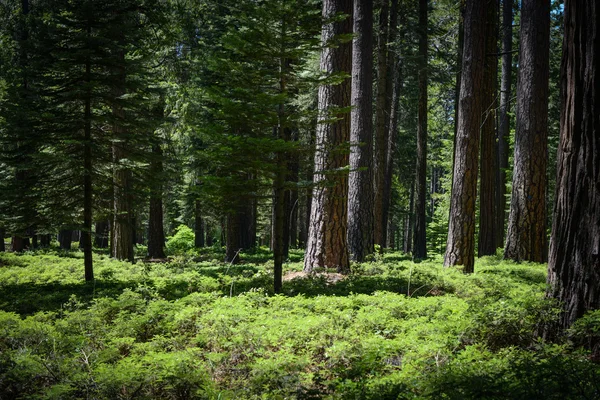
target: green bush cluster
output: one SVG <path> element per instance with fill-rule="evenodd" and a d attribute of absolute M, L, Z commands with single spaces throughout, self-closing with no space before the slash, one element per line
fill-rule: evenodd
<path fill-rule="evenodd" d="M 233 266 L 212 261 L 194 261 L 183 258 L 164 264 L 120 263 L 97 255 L 98 280 L 92 285 L 82 284 L 82 260 L 56 255 L 0 254 L 0 399 L 441 399 L 505 399 L 600 398 L 600 368 L 570 343 L 545 343 L 538 338 L 539 326 L 557 320 L 556 305 L 544 298 L 545 266 L 505 263 L 494 257 L 480 260 L 476 273 L 468 277 L 457 270 L 441 268 L 440 259 L 414 264 L 398 254 L 389 254 L 353 267 L 353 274 L 335 283 L 323 276 L 299 278 L 284 282 L 284 295 L 272 295 L 270 264 L 259 264 L 260 251 L 242 258 L 256 263 Z M 597 333 L 597 314 L 591 314 L 575 327 L 570 338 L 590 338 Z M 301 264 L 290 259 L 286 272 L 299 271 Z"/>

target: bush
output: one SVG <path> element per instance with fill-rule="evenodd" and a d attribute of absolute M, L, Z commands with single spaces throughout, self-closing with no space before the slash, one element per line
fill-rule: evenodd
<path fill-rule="evenodd" d="M 167 238 L 166 245 L 169 254 L 176 255 L 181 255 L 190 254 L 194 250 L 195 238 L 195 234 L 188 226 L 184 225 L 179 225 L 175 230 L 175 235 Z"/>

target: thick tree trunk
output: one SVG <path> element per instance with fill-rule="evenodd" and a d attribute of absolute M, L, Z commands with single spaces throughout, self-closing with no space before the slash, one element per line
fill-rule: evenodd
<path fill-rule="evenodd" d="M 202 216 L 202 209 L 200 200 L 197 199 L 195 202 L 195 219 L 194 230 L 195 236 L 194 243 L 196 248 L 203 248 L 205 245 L 205 238 L 204 240 L 205 229 L 204 222 Z M 207 242 L 209 236 L 207 231 Z"/>
<path fill-rule="evenodd" d="M 560 301 L 563 307 L 560 323 L 565 330 L 587 311 L 600 309 L 600 117 L 600 43 L 599 39 L 600 0 L 584 2 L 572 0 L 565 2 L 565 37 L 563 42 L 561 135 L 558 151 L 556 197 L 550 247 L 548 281 L 551 287 L 550 294 Z M 591 347 L 596 358 L 600 357 L 600 339 L 597 335 L 587 345 Z"/>
<path fill-rule="evenodd" d="M 480 184 L 479 198 L 480 202 L 478 254 L 480 256 L 496 254 L 496 197 L 495 193 L 497 172 L 496 124 L 497 90 L 497 24 L 497 18 L 498 0 L 487 0 L 486 5 L 485 38 L 486 36 L 485 52 L 486 52 L 483 83 L 483 110 L 481 131 Z"/>
<path fill-rule="evenodd" d="M 426 203 L 427 187 L 426 183 L 427 171 L 427 79 L 427 54 L 428 0 L 419 0 L 419 99 L 418 112 L 417 145 L 416 183 L 415 221 L 414 234 L 413 259 L 423 259 L 427 257 L 426 234 Z"/>
<path fill-rule="evenodd" d="M 160 143 L 153 144 L 152 153 L 153 158 L 151 164 L 151 169 L 154 182 L 151 182 L 152 188 L 151 187 L 149 210 L 148 233 L 148 257 L 158 259 L 162 259 L 166 257 L 164 249 L 165 243 L 165 237 L 163 219 L 163 189 L 162 184 L 163 166 L 162 159 L 163 155 Z"/>
<path fill-rule="evenodd" d="M 455 153 L 448 236 L 444 264 L 446 266 L 463 265 L 466 273 L 473 272 L 474 260 L 475 206 L 477 191 L 479 136 L 481 123 L 482 105 L 482 89 L 485 54 L 485 13 L 486 3 L 478 0 L 467 0 L 465 4 L 464 23 L 464 39 L 462 71 Z"/>
<path fill-rule="evenodd" d="M 348 247 L 353 260 L 361 262 L 374 251 L 373 228 L 373 188 L 372 151 L 372 94 L 373 64 L 372 60 L 373 42 L 373 11 L 372 0 L 354 0 L 354 36 L 352 52 L 352 78 L 351 97 L 352 101 L 350 143 L 350 165 L 348 199 Z"/>
<path fill-rule="evenodd" d="M 496 227 L 496 248 L 504 246 L 506 211 L 506 190 L 507 176 L 506 172 L 509 165 L 510 107 L 512 79 L 512 33 L 513 13 L 512 8 L 513 4 L 513 0 L 502 0 L 503 19 L 502 40 L 502 58 L 500 106 L 499 113 L 498 146 L 498 161 L 499 165 L 498 172 L 496 194 L 497 198 Z"/>
<path fill-rule="evenodd" d="M 304 270 L 309 273 L 319 268 L 335 268 L 342 273 L 349 273 L 349 257 L 347 245 L 347 211 L 348 177 L 345 168 L 348 164 L 347 144 L 350 132 L 350 116 L 348 111 L 351 101 L 351 81 L 350 76 L 352 60 L 352 46 L 350 42 L 334 43 L 339 41 L 339 35 L 349 35 L 352 31 L 352 0 L 324 0 L 323 5 L 323 16 L 326 21 L 323 26 L 322 37 L 323 48 L 321 56 L 321 70 L 328 74 L 348 74 L 339 84 L 322 85 L 319 89 L 319 113 L 320 122 L 317 126 L 314 182 L 315 186 L 313 193 L 308 240 L 304 263 Z M 343 20 L 331 21 L 332 17 L 342 13 L 349 16 Z M 334 116 L 336 121 L 330 122 Z"/>
<path fill-rule="evenodd" d="M 375 108 L 374 145 L 373 179 L 374 191 L 374 243 L 379 245 L 381 249 L 386 245 L 383 242 L 384 231 L 385 227 L 382 226 L 383 217 L 383 195 L 387 142 L 386 137 L 388 129 L 389 116 L 386 112 L 387 108 L 386 101 L 387 97 L 388 61 L 389 17 L 390 9 L 389 4 L 389 0 L 381 0 L 381 7 L 379 19 L 377 51 L 377 92 Z"/>
<path fill-rule="evenodd" d="M 522 261 L 546 262 L 547 257 L 546 210 L 548 113 L 550 9 L 550 0 L 524 0 L 522 4 L 519 63 L 519 73 L 517 85 L 517 109 L 512 194 L 504 258 Z"/>

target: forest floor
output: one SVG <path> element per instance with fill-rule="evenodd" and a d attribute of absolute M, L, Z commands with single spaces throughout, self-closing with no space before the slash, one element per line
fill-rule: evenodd
<path fill-rule="evenodd" d="M 95 254 L 95 283 L 84 283 L 82 252 L 47 249 L 20 255 L 0 253 L 0 399 L 486 399 L 600 399 L 600 369 L 579 346 L 591 331 L 600 327 L 598 314 L 579 324 L 567 337 L 539 339 L 537 332 L 556 321 L 559 309 L 545 297 L 546 265 L 514 264 L 493 256 L 479 259 L 471 276 L 452 268 L 443 268 L 439 258 L 415 264 L 401 253 L 387 253 L 367 263 L 353 265 L 351 275 L 344 277 L 330 271 L 313 277 L 302 274 L 302 252 L 294 250 L 289 256 L 281 295 L 272 294 L 272 264 L 268 250 L 242 254 L 240 265 L 223 264 L 221 249 L 207 249 L 170 258 L 168 263 L 126 263 L 112 260 L 100 252 Z"/>

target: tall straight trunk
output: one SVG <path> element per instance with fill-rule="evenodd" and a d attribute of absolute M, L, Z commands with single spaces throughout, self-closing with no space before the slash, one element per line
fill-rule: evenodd
<path fill-rule="evenodd" d="M 600 0 L 583 2 L 566 0 L 564 12 L 565 34 L 563 44 L 563 57 L 561 71 L 561 90 L 562 104 L 556 192 L 549 257 L 548 274 L 551 295 L 564 307 L 560 319 L 560 328 L 566 329 L 588 311 L 600 309 L 600 138 L 600 32 L 598 22 L 600 18 Z M 600 338 L 596 332 L 586 345 L 590 347 L 596 360 L 600 359 Z"/>
<path fill-rule="evenodd" d="M 205 242 L 207 247 L 209 247 L 213 246 L 214 242 L 214 233 L 212 224 L 211 224 L 206 220 L 205 219 L 204 223 L 206 238 Z"/>
<path fill-rule="evenodd" d="M 464 39 L 464 22 L 465 0 L 460 0 L 459 9 L 459 15 L 457 53 L 457 69 L 456 74 L 455 89 L 454 126 L 453 149 L 453 171 L 456 157 L 455 153 L 457 148 L 456 144 L 458 129 L 458 120 L 460 97 L 460 92 L 462 76 L 462 70 Z"/>
<path fill-rule="evenodd" d="M 455 153 L 448 236 L 444 264 L 446 266 L 463 265 L 466 273 L 473 272 L 474 260 L 475 207 L 477 188 L 479 137 L 482 111 L 482 89 L 485 55 L 485 2 L 477 0 L 467 0 L 465 4 L 464 21 L 464 39 L 461 83 Z"/>
<path fill-rule="evenodd" d="M 496 229 L 496 248 L 504 246 L 506 210 L 506 190 L 507 176 L 506 172 L 509 165 L 510 106 L 512 79 L 512 46 L 513 0 L 502 0 L 502 9 L 503 13 L 502 24 L 501 92 L 500 97 L 498 138 L 498 161 L 499 165 L 498 172 L 496 194 L 497 198 Z"/>
<path fill-rule="evenodd" d="M 202 216 L 202 211 L 201 202 L 198 198 L 195 201 L 195 223 L 194 230 L 195 236 L 194 243 L 196 248 L 203 248 L 205 245 L 204 233 L 205 235 L 204 222 Z M 207 238 L 208 240 L 208 233 Z"/>
<path fill-rule="evenodd" d="M 163 187 L 162 183 L 163 169 L 163 164 L 162 160 L 163 154 L 162 149 L 159 143 L 155 143 L 152 147 L 152 153 L 151 170 L 154 181 L 150 183 L 152 187 L 150 193 L 149 215 L 148 228 L 148 257 L 158 259 L 162 259 L 166 257 L 164 250 L 165 242 L 165 237 L 163 219 Z"/>
<path fill-rule="evenodd" d="M 116 73 L 114 92 L 114 101 L 112 112 L 114 117 L 113 128 L 113 137 L 121 140 L 114 140 L 112 147 L 113 179 L 113 212 L 111 257 L 121 260 L 134 261 L 133 244 L 133 229 L 130 199 L 131 172 L 125 164 L 128 153 L 126 149 L 127 143 L 123 138 L 126 134 L 123 124 L 126 118 L 124 109 L 120 102 L 120 97 L 125 94 L 125 69 L 122 65 L 117 68 Z M 119 56 L 121 64 L 125 63 L 124 50 Z"/>
<path fill-rule="evenodd" d="M 108 248 L 109 230 L 109 221 L 99 221 L 101 222 L 96 222 L 95 227 L 95 246 L 99 248 Z"/>
<path fill-rule="evenodd" d="M 84 191 L 83 212 L 83 223 L 81 235 L 81 244 L 83 248 L 84 256 L 84 273 L 86 282 L 94 279 L 93 269 L 92 246 L 92 216 L 93 198 L 92 175 L 92 137 L 91 133 L 92 123 L 91 103 L 92 99 L 91 88 L 91 60 L 89 55 L 86 60 L 85 70 L 85 79 L 87 87 L 85 101 L 84 122 L 83 158 L 84 168 L 83 187 Z M 86 31 L 87 35 L 87 40 L 91 40 L 91 23 L 88 19 Z"/>
<path fill-rule="evenodd" d="M 522 5 L 519 62 L 519 72 L 517 86 L 517 107 L 512 194 L 504 258 L 522 261 L 546 262 L 547 257 L 546 211 L 547 165 L 549 63 L 550 0 L 523 0 Z"/>
<path fill-rule="evenodd" d="M 415 183 L 414 185 L 414 181 L 411 185 L 410 193 L 409 206 L 409 210 L 408 215 L 405 221 L 405 231 L 403 247 L 403 252 L 407 254 L 412 252 L 413 239 L 414 211 Z"/>
<path fill-rule="evenodd" d="M 393 148 L 397 127 L 394 115 L 393 107 L 394 107 L 393 98 L 397 77 L 396 68 L 398 63 L 396 50 L 399 46 L 396 44 L 398 33 L 398 18 L 399 0 L 391 0 L 390 12 L 389 21 L 390 19 L 387 59 L 385 113 L 384 118 L 386 118 L 385 129 L 385 159 L 383 167 L 383 186 L 381 212 L 381 244 L 380 250 L 387 246 L 387 240 L 389 212 L 391 200 L 391 182 L 388 187 L 388 177 L 391 179 L 391 175 L 388 176 L 389 159 L 393 156 Z M 395 128 L 391 127 L 395 124 Z"/>
<path fill-rule="evenodd" d="M 486 40 L 485 47 L 486 52 L 483 83 L 483 110 L 481 131 L 480 184 L 479 198 L 480 206 L 478 252 L 479 256 L 496 254 L 496 197 L 495 193 L 497 170 L 496 125 L 497 89 L 497 18 L 498 0 L 486 0 L 485 35 Z"/>
<path fill-rule="evenodd" d="M 372 0 L 354 0 L 354 37 L 352 51 L 352 79 L 351 96 L 352 102 L 350 140 L 350 165 L 348 199 L 348 247 L 353 260 L 361 262 L 374 251 L 373 230 L 373 199 L 372 140 L 372 89 L 373 67 L 372 58 L 373 44 L 373 13 Z"/>
<path fill-rule="evenodd" d="M 288 253 L 289 251 L 289 247 L 296 248 L 298 247 L 298 231 L 299 197 L 298 185 L 299 175 L 299 153 L 295 151 L 290 156 L 290 160 L 288 163 L 288 181 L 291 186 L 288 192 L 289 200 L 287 214 L 289 230 Z M 291 140 L 298 143 L 299 137 L 298 129 L 293 129 Z"/>
<path fill-rule="evenodd" d="M 290 206 L 288 193 L 286 189 L 286 178 L 288 174 L 288 165 L 287 160 L 290 155 L 288 151 L 281 151 L 276 154 L 277 169 L 275 179 L 273 183 L 273 242 L 274 264 L 274 293 L 280 293 L 282 288 L 282 283 L 283 263 L 289 250 L 289 214 Z M 278 105 L 278 125 L 276 129 L 278 139 L 288 142 L 291 142 L 291 131 L 287 123 L 287 111 L 283 102 Z M 287 78 L 290 65 L 289 60 L 281 56 L 279 63 L 280 70 L 279 91 L 282 95 L 287 89 Z M 282 23 L 281 32 L 284 39 L 285 25 Z"/>
<path fill-rule="evenodd" d="M 323 17 L 325 21 L 322 32 L 321 70 L 328 74 L 344 74 L 348 76 L 337 84 L 327 84 L 320 86 L 318 106 L 320 119 L 317 127 L 313 195 L 308 239 L 304 262 L 304 270 L 309 273 L 319 268 L 335 268 L 342 273 L 349 273 L 349 257 L 347 245 L 347 212 L 348 178 L 345 168 L 348 164 L 347 144 L 350 133 L 350 116 L 347 111 L 351 102 L 351 83 L 350 75 L 352 64 L 352 43 L 344 40 L 339 44 L 339 35 L 347 36 L 352 33 L 352 0 L 323 0 Z M 349 16 L 341 20 L 331 18 L 341 13 Z"/>
<path fill-rule="evenodd" d="M 381 8 L 379 18 L 377 52 L 377 92 L 375 108 L 374 145 L 373 179 L 374 191 L 374 239 L 376 244 L 383 248 L 385 244 L 383 242 L 383 232 L 385 228 L 382 226 L 383 204 L 383 194 L 386 154 L 387 143 L 386 136 L 389 117 L 386 113 L 387 85 L 387 77 L 388 59 L 387 55 L 389 34 L 389 0 L 381 0 Z"/>
<path fill-rule="evenodd" d="M 427 257 L 426 234 L 426 202 L 427 188 L 426 184 L 427 166 L 427 58 L 428 0 L 419 0 L 419 94 L 418 117 L 417 142 L 416 189 L 415 218 L 413 259 L 423 259 Z"/>

